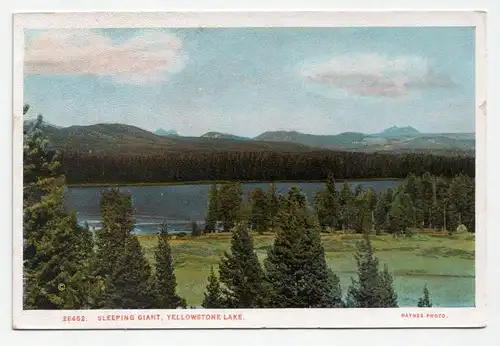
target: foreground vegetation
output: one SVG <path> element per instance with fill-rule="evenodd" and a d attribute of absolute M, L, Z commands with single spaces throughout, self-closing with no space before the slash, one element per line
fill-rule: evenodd
<path fill-rule="evenodd" d="M 475 243 L 473 234 L 453 235 L 434 230 L 419 231 L 411 237 L 395 237 L 389 234 L 371 236 L 373 248 L 382 264 L 387 264 L 394 275 L 398 294 L 403 306 L 413 306 L 417 304 L 416 298 L 422 294 L 422 282 L 427 282 L 435 298 L 440 289 L 450 291 L 441 295 L 450 296 L 448 301 L 433 301 L 444 307 L 449 302 L 460 303 L 460 301 L 454 302 L 455 297 L 460 299 L 458 287 L 452 287 L 448 284 L 454 280 L 470 279 L 471 285 L 462 289 L 473 297 L 474 292 L 475 260 Z M 225 251 L 229 250 L 231 237 L 231 233 L 213 233 L 198 237 L 184 236 L 180 237 L 173 235 L 170 239 L 179 294 L 191 304 L 198 306 L 202 304 L 205 288 L 211 267 L 216 267 Z M 342 289 L 345 294 L 351 278 L 356 276 L 356 264 L 354 256 L 357 241 L 361 240 L 363 235 L 339 232 L 321 235 L 327 263 L 339 276 Z M 255 250 L 261 262 L 266 258 L 267 249 L 271 248 L 275 236 L 273 232 L 260 235 L 256 234 L 253 237 Z M 154 266 L 154 250 L 157 244 L 157 235 L 138 235 L 139 240 L 145 251 L 146 258 Z"/>

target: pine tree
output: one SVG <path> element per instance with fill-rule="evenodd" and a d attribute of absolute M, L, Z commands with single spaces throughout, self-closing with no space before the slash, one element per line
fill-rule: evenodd
<path fill-rule="evenodd" d="M 180 299 L 176 293 L 176 288 L 177 284 L 175 275 L 171 250 L 169 243 L 168 229 L 166 223 L 162 223 L 160 230 L 160 233 L 158 237 L 158 244 L 155 251 L 155 260 L 156 264 L 155 277 L 155 286 L 156 302 L 155 307 L 161 309 L 174 309 L 179 307 Z"/>
<path fill-rule="evenodd" d="M 224 227 L 224 231 L 228 231 L 232 229 L 236 223 L 236 222 L 240 221 L 241 209 L 243 194 L 241 185 L 237 182 L 230 182 L 232 183 L 223 184 L 219 191 L 219 212 L 220 218 L 223 223 Z"/>
<path fill-rule="evenodd" d="M 219 210 L 219 199 L 218 192 L 216 184 L 212 184 L 209 191 L 208 198 L 208 203 L 206 216 L 205 218 L 206 230 L 212 233 L 215 229 L 216 224 L 220 217 Z"/>
<path fill-rule="evenodd" d="M 260 233 L 268 230 L 270 222 L 269 217 L 270 217 L 268 207 L 268 199 L 266 194 L 264 190 L 260 188 L 254 188 L 250 193 L 249 197 L 251 209 L 250 222 L 252 229 Z"/>
<path fill-rule="evenodd" d="M 225 252 L 220 264 L 219 269 L 220 282 L 223 284 L 224 303 L 227 307 L 240 308 L 255 308 L 264 307 L 266 303 L 267 295 L 264 278 L 264 274 L 257 256 L 254 251 L 252 238 L 246 227 L 239 225 L 234 230 L 232 234 L 230 253 Z"/>
<path fill-rule="evenodd" d="M 339 212 L 338 199 L 334 178 L 331 172 L 328 176 L 327 181 L 323 190 L 318 192 L 315 197 L 315 209 L 317 214 L 318 220 L 322 228 L 335 228 L 338 223 L 338 216 Z"/>
<path fill-rule="evenodd" d="M 393 279 L 392 275 L 388 272 L 388 267 L 385 263 L 383 271 L 379 272 L 379 281 L 378 288 L 380 297 L 381 307 L 398 307 L 397 299 L 398 297 L 394 289 L 393 284 Z"/>
<path fill-rule="evenodd" d="M 393 288 L 392 278 L 388 271 L 388 269 L 385 265 L 383 271 L 379 272 L 379 264 L 378 260 L 375 256 L 373 250 L 368 234 L 364 232 L 363 240 L 357 243 L 357 250 L 355 255 L 358 271 L 358 280 L 352 279 L 352 283 L 348 290 L 346 301 L 348 307 L 362 308 L 372 308 L 397 307 L 397 296 Z"/>
<path fill-rule="evenodd" d="M 88 270 L 89 264 L 93 254 L 92 236 L 88 229 L 78 225 L 75 213 L 66 213 L 63 202 L 64 180 L 58 154 L 49 150 L 48 142 L 43 133 L 43 118 L 39 116 L 33 126 L 24 132 L 23 177 L 23 225 L 24 247 L 23 251 L 24 271 L 23 304 L 25 309 L 74 309 L 91 308 L 94 296 L 94 282 Z M 25 105 L 24 113 L 28 112 L 29 106 Z"/>
<path fill-rule="evenodd" d="M 408 232 L 408 228 L 414 224 L 415 214 L 414 207 L 412 203 L 411 198 L 407 193 L 400 192 L 395 198 L 390 208 L 389 215 L 389 229 L 393 234 L 402 233 L 406 234 Z"/>
<path fill-rule="evenodd" d="M 296 198 L 287 198 L 282 201 L 282 207 L 278 215 L 279 225 L 273 246 L 269 251 L 264 263 L 267 277 L 270 285 L 270 295 L 269 306 L 279 308 L 303 308 L 338 307 L 342 306 L 338 277 L 328 269 L 318 228 L 308 227 L 304 213 L 303 205 L 299 204 Z"/>
<path fill-rule="evenodd" d="M 110 189 L 101 193 L 101 217 L 103 221 L 103 227 L 97 234 L 97 251 L 95 267 L 95 274 L 103 284 L 99 301 L 99 308 L 108 309 L 118 308 L 127 309 L 151 308 L 155 303 L 151 273 L 151 269 L 138 240 L 136 236 L 131 234 L 134 226 L 132 199 L 130 193 L 122 193 L 117 189 Z"/>
<path fill-rule="evenodd" d="M 363 233 L 365 229 L 369 214 L 369 208 L 368 201 L 364 192 L 361 192 L 354 196 L 353 205 L 354 209 L 353 210 L 352 224 L 354 229 L 357 233 Z"/>
<path fill-rule="evenodd" d="M 101 229 L 96 232 L 96 242 L 97 248 L 95 270 L 95 275 L 104 278 L 109 275 L 117 263 L 124 249 L 127 238 L 132 232 L 134 226 L 132 196 L 128 193 L 123 193 L 118 189 L 115 188 L 106 190 L 101 193 L 100 206 L 101 217 L 103 225 Z"/>
<path fill-rule="evenodd" d="M 421 205 L 423 220 L 424 227 L 432 228 L 432 222 L 434 217 L 433 214 L 434 210 L 433 206 L 434 192 L 434 177 L 427 172 L 422 175 L 419 181 L 419 189 L 421 192 Z"/>
<path fill-rule="evenodd" d="M 367 204 L 369 220 L 369 228 L 373 230 L 375 227 L 375 211 L 377 204 L 378 200 L 378 196 L 372 188 L 368 188 L 366 191 L 366 196 L 365 194 Z"/>
<path fill-rule="evenodd" d="M 433 226 L 436 228 L 446 230 L 450 229 L 449 226 L 449 205 L 449 182 L 446 178 L 439 177 L 434 180 L 433 203 Z"/>
<path fill-rule="evenodd" d="M 125 246 L 109 276 L 105 280 L 106 286 L 103 299 L 104 309 L 152 309 L 156 304 L 151 273 L 151 268 L 145 257 L 144 252 L 136 236 L 134 235 L 127 235 L 125 242 Z"/>
<path fill-rule="evenodd" d="M 204 299 L 201 307 L 208 308 L 224 308 L 224 301 L 221 289 L 218 278 L 215 274 L 213 267 L 211 267 L 210 275 L 208 279 L 208 283 L 206 288 L 206 292 L 204 294 Z"/>
<path fill-rule="evenodd" d="M 340 227 L 344 230 L 349 230 L 352 226 L 351 227 L 354 212 L 353 201 L 353 194 L 346 180 L 342 185 L 339 195 L 339 217 Z"/>
<path fill-rule="evenodd" d="M 455 232 L 458 226 L 462 224 L 465 225 L 470 232 L 474 232 L 475 226 L 475 195 L 474 180 L 464 175 L 461 174 L 454 177 L 451 181 L 448 191 L 448 207 L 449 205 L 448 222 L 449 228 L 453 232 Z"/>
<path fill-rule="evenodd" d="M 193 237 L 197 237 L 201 236 L 201 230 L 196 221 L 192 221 L 191 224 L 191 236 Z"/>
<path fill-rule="evenodd" d="M 427 288 L 427 284 L 425 285 L 424 286 L 423 293 L 423 297 L 419 298 L 418 305 L 418 307 L 432 307 L 432 303 L 430 300 L 430 296 L 429 292 Z"/>
<path fill-rule="evenodd" d="M 270 225 L 270 226 L 273 230 L 276 226 L 276 218 L 280 207 L 279 200 L 279 195 L 276 190 L 275 184 L 271 183 L 267 194 L 267 198 L 268 214 L 269 212 L 268 218 Z"/>

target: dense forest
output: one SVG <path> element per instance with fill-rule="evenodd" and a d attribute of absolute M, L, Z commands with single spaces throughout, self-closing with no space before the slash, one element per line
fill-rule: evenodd
<path fill-rule="evenodd" d="M 307 152 L 242 151 L 200 150 L 188 152 L 167 151 L 154 155 L 123 154 L 93 154 L 70 151 L 63 152 L 62 164 L 68 184 L 117 183 L 157 183 L 179 181 L 205 181 L 209 180 L 226 181 L 230 180 L 249 181 L 272 181 L 323 180 L 330 172 L 334 172 L 336 179 L 395 178 L 404 178 L 411 173 L 419 176 L 427 172 L 437 176 L 452 177 L 461 173 L 470 177 L 475 177 L 475 157 L 467 155 L 452 155 L 440 156 L 429 153 L 416 153 L 394 154 L 347 152 L 338 152 L 327 150 L 314 150 Z"/>
<path fill-rule="evenodd" d="M 388 232 L 398 236 L 411 236 L 415 229 L 427 227 L 451 232 L 474 232 L 474 178 L 458 173 L 448 177 L 435 176 L 429 173 L 409 174 L 400 188 L 377 194 L 358 185 L 353 192 L 346 183 L 337 191 L 333 173 L 327 172 L 324 189 L 317 193 L 312 205 L 299 188 L 293 187 L 284 195 L 277 193 L 272 184 L 268 192 L 258 189 L 251 190 L 248 203 L 243 203 L 241 186 L 238 181 L 212 186 L 207 207 L 206 228 L 202 233 L 194 223 L 192 236 L 199 237 L 208 232 L 216 231 L 218 223 L 222 223 L 222 230 L 232 234 L 231 247 L 208 277 L 203 308 L 359 308 L 398 307 L 397 298 L 389 268 L 380 266 L 369 239 L 375 234 Z M 23 218 L 24 240 L 24 309 L 161 309 L 186 308 L 189 303 L 177 295 L 175 271 L 166 224 L 158 230 L 154 267 L 148 262 L 137 236 L 133 234 L 134 214 L 131 195 L 116 189 L 105 190 L 101 196 L 101 216 L 104 227 L 94 232 L 78 225 L 75 214 L 63 208 L 63 190 L 66 182 L 59 155 L 50 150 L 41 128 L 40 119 L 24 134 L 24 199 Z M 356 250 L 357 274 L 344 295 L 334 268 L 327 266 L 320 233 L 339 229 L 364 234 Z M 274 241 L 263 263 L 259 261 L 253 246 L 252 236 L 253 232 L 274 232 Z M 426 285 L 418 307 L 432 306 Z"/>

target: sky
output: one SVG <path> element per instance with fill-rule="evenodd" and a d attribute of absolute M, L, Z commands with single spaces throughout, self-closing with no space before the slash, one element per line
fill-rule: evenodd
<path fill-rule="evenodd" d="M 29 30 L 25 32 L 24 101 L 30 105 L 30 118 L 42 113 L 46 121 L 58 126 L 87 125 L 99 123 L 124 123 L 152 131 L 159 128 L 176 130 L 180 135 L 199 136 L 211 130 L 252 137 L 266 131 L 286 130 L 323 135 L 350 131 L 374 134 L 392 126 L 412 126 L 422 132 L 475 132 L 474 27 L 371 28 L 231 28 L 59 30 Z"/>

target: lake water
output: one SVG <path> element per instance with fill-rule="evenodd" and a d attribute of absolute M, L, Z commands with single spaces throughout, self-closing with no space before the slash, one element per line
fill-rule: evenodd
<path fill-rule="evenodd" d="M 204 224 L 204 219 L 208 198 L 209 184 L 194 184 L 192 185 L 139 186 L 120 187 L 121 190 L 132 194 L 136 223 L 135 233 L 142 234 L 153 234 L 158 232 L 160 224 L 166 221 L 170 232 L 190 232 L 190 223 L 195 220 L 202 228 Z M 87 222 L 91 227 L 101 227 L 99 212 L 100 193 L 107 187 L 73 187 L 66 189 L 64 201 L 67 209 L 76 211 L 80 224 Z M 321 183 L 275 183 L 276 188 L 279 193 L 286 194 L 291 186 L 297 185 L 307 196 L 312 204 L 315 193 L 325 186 Z M 395 188 L 402 182 L 398 180 L 380 180 L 364 181 L 349 181 L 351 188 L 359 184 L 367 188 L 371 187 L 378 192 L 390 188 Z M 245 201 L 250 190 L 259 187 L 267 191 L 270 183 L 251 183 L 242 185 Z M 341 184 L 337 184 L 339 188 Z"/>

